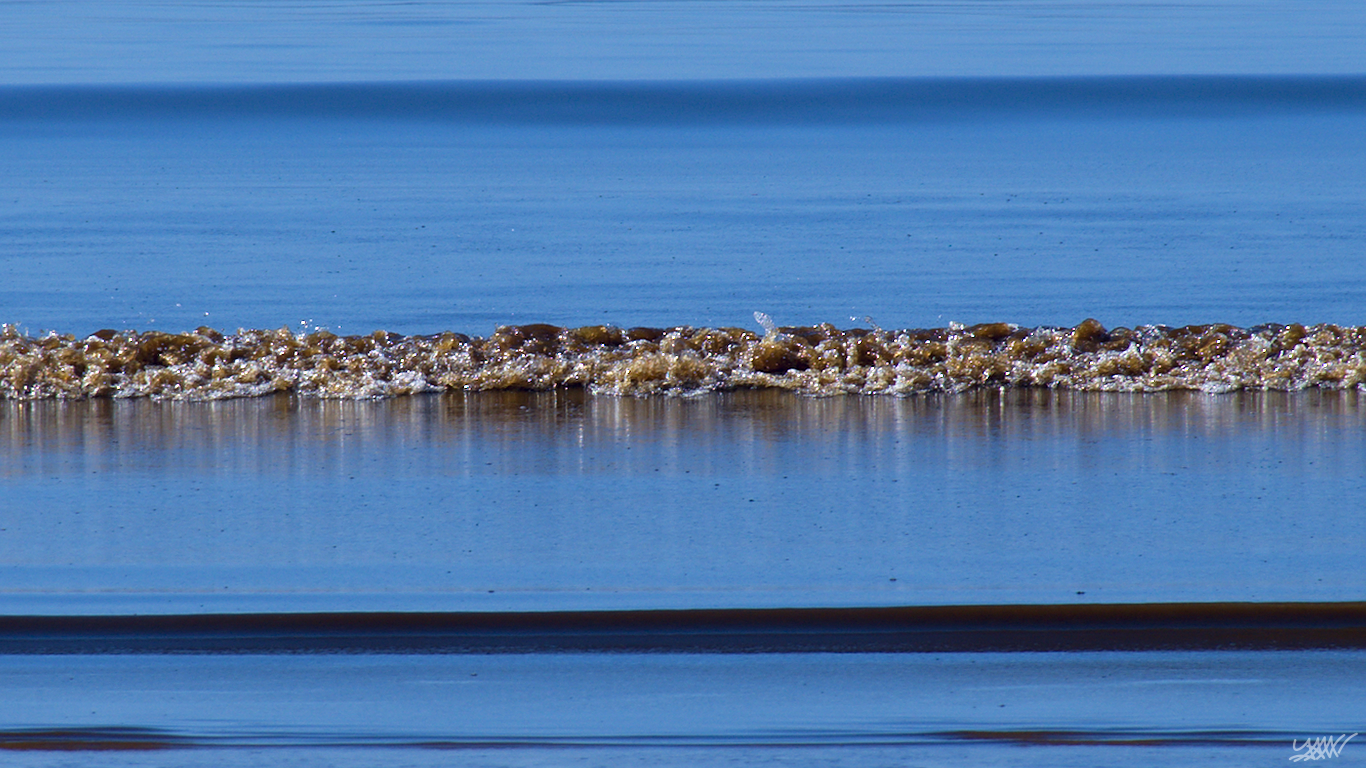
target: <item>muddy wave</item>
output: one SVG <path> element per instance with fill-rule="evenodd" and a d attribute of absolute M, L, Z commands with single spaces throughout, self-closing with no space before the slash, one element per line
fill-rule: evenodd
<path fill-rule="evenodd" d="M 205 327 L 190 333 L 100 331 L 84 338 L 54 333 L 32 338 L 7 325 L 0 332 L 0 397 L 11 399 L 134 397 L 199 400 L 258 396 L 281 392 L 320 398 L 375 398 L 444 390 L 544 390 L 581 387 L 595 393 L 623 395 L 685 394 L 751 388 L 789 390 L 811 395 L 868 394 L 907 395 L 994 387 L 1146 392 L 1172 390 L 1226 391 L 1366 388 L 1366 327 L 1269 325 L 1246 329 L 1223 324 L 1106 329 L 1093 319 L 1071 328 L 1030 328 L 1004 323 L 917 330 L 839 329 L 832 325 L 770 328 L 762 335 L 740 328 L 621 328 L 602 326 L 568 328 L 539 324 L 503 327 L 484 339 L 453 332 L 407 337 L 381 331 L 365 336 L 340 336 L 326 331 L 242 330 L 230 335 Z"/>

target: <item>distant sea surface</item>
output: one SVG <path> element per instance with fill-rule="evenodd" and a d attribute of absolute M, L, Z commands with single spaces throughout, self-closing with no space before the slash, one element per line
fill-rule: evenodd
<path fill-rule="evenodd" d="M 137 329 L 325 328 L 341 334 L 461 332 L 484 335 L 505 324 L 750 327 L 758 310 L 780 324 L 910 328 L 993 322 L 1071 326 L 1091 316 L 1107 326 L 1329 322 L 1356 325 L 1366 297 L 1361 254 L 1366 238 L 1366 77 L 1286 77 L 1249 75 L 952 79 L 838 79 L 757 81 L 388 83 L 337 85 L 32 85 L 0 87 L 0 171 L 7 180 L 0 204 L 0 299 L 6 321 L 29 333 Z"/>
<path fill-rule="evenodd" d="M 8 3 L 0 15 L 0 392 L 0 643 L 19 643 L 14 617 L 818 609 L 934 606 L 1356 604 L 1366 596 L 1366 454 L 1361 393 L 1366 355 L 1366 5 L 1344 2 L 1239 3 L 961 2 Z M 636 764 L 1271 764 L 1292 757 L 1291 739 L 1352 732 L 1365 697 L 1360 648 L 1210 649 L 1029 653 L 680 653 L 109 654 L 92 634 L 68 656 L 0 654 L 0 752 L 24 765 L 57 765 L 84 749 L 113 765 L 444 764 L 455 754 L 487 765 Z M 516 365 L 477 379 L 425 368 L 404 343 L 482 364 L 511 349 Z M 575 344 L 637 352 L 605 379 L 598 358 L 553 358 Z M 210 381 L 246 339 L 255 345 L 223 387 L 190 391 L 184 381 Z M 712 356 L 708 371 L 677 364 L 693 352 Z"/>

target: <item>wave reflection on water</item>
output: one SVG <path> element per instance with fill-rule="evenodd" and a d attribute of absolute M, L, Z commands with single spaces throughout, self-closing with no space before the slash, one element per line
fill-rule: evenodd
<path fill-rule="evenodd" d="M 459 392 L 369 401 L 273 397 L 205 402 L 139 400 L 11 401 L 0 402 L 0 469 L 11 509 L 0 545 L 7 567 L 2 612 L 462 611 L 1188 601 L 1335 601 L 1361 598 L 1363 522 L 1348 501 L 1360 495 L 1365 412 L 1359 391 L 1099 393 L 1028 389 L 891 397 L 805 398 L 779 390 L 740 390 L 686 398 L 599 397 L 580 390 Z"/>

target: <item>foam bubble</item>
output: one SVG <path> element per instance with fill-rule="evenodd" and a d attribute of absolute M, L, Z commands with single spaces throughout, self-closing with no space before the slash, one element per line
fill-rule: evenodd
<path fill-rule="evenodd" d="M 135 397 L 199 400 L 259 396 L 279 392 L 319 398 L 376 398 L 445 390 L 543 390 L 573 388 L 618 395 L 678 395 L 747 388 L 789 390 L 810 395 L 951 393 L 985 387 L 1147 392 L 1170 390 L 1228 391 L 1366 388 L 1366 327 L 1267 325 L 1244 329 L 1224 324 L 1106 329 L 1092 319 L 1071 328 L 1027 328 L 1007 323 L 906 330 L 840 329 L 832 326 L 766 328 L 764 337 L 742 328 L 617 328 L 605 325 L 568 328 L 542 324 L 501 327 L 485 339 L 452 332 L 407 337 L 381 331 L 365 336 L 340 336 L 326 331 L 242 330 L 230 335 L 205 327 L 190 333 L 100 331 L 85 338 L 55 334 L 30 338 L 9 325 L 0 330 L 0 397 L 12 399 Z"/>

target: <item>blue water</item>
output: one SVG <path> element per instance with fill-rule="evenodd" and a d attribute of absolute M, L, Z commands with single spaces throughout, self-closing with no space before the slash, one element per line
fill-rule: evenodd
<path fill-rule="evenodd" d="M 1363 653 L 1271 654 L 1240 652 L 1114 654 L 819 655 L 805 654 L 706 656 L 678 655 L 300 656 L 27 657 L 10 660 L 0 674 L 0 684 L 17 695 L 0 704 L 0 715 L 11 729 L 28 728 L 62 720 L 79 729 L 108 728 L 119 720 L 159 724 L 161 729 L 123 736 L 197 747 L 232 765 L 275 759 L 288 764 L 447 764 L 514 765 L 537 759 L 556 764 L 615 764 L 612 748 L 637 761 L 630 749 L 653 748 L 654 760 L 687 764 L 749 763 L 757 752 L 783 764 L 882 763 L 1015 765 L 1084 762 L 1137 766 L 1157 761 L 1274 764 L 1292 756 L 1291 741 L 1317 729 L 1352 732 L 1362 691 Z M 138 755 L 135 764 L 193 764 L 198 749 Z M 1023 748 L 1030 731 L 1066 740 L 1069 730 L 1076 747 Z M 1105 741 L 1140 742 L 1105 750 Z M 1353 742 L 1342 757 L 1353 760 Z"/>
<path fill-rule="evenodd" d="M 1022 324 L 1361 323 L 1366 293 L 1366 9 L 1361 3 L 891 2 L 99 3 L 80 1 L 0 5 L 0 319 L 26 333 L 243 327 L 486 334 L 503 323 L 755 326 L 755 310 L 781 323 L 921 327 L 1000 320 Z M 874 401 L 737 393 L 668 401 L 582 395 L 425 396 L 375 403 L 304 403 L 285 396 L 227 403 L 0 403 L 0 613 L 537 609 L 1363 599 L 1361 393 L 1106 395 L 992 393 Z M 1361 705 L 1359 652 L 902 656 L 0 657 L 0 740 L 37 729 L 131 729 L 189 749 L 100 753 L 108 764 L 445 764 L 452 755 L 485 764 L 1238 764 L 1287 760 L 1292 737 L 1338 735 Z M 1085 732 L 1086 746 L 1033 747 L 941 735 L 976 730 Z M 32 765 L 89 764 L 92 752 L 10 752 Z M 1167 746 L 1117 746 L 1135 733 Z"/>
<path fill-rule="evenodd" d="M 1352 502 L 1366 494 L 1363 412 L 1358 393 L 1154 394 L 987 392 L 955 396 L 802 398 L 781 392 L 660 399 L 508 393 L 429 395 L 374 402 L 292 401 L 288 396 L 212 403 L 0 403 L 0 466 L 10 508 L 0 539 L 0 614 L 357 610 L 530 610 L 1125 602 L 1336 601 L 1359 599 L 1366 584 L 1359 558 L 1366 532 Z"/>
<path fill-rule="evenodd" d="M 322 327 L 343 333 L 460 331 L 484 335 L 507 323 L 753 326 L 753 311 L 766 311 L 782 324 L 874 322 L 889 328 L 997 321 L 1067 326 L 1093 316 L 1107 325 L 1358 321 L 1366 284 L 1358 256 L 1366 242 L 1366 79 L 1147 79 L 1132 80 L 845 81 L 584 85 L 550 83 L 280 87 L 5 90 L 0 106 L 15 116 L 0 126 L 7 194 L 0 202 L 0 230 L 12 256 L 0 263 L 5 319 L 28 331 L 90 332 L 99 328 Z"/>
<path fill-rule="evenodd" d="M 1245 0 L 1161 4 L 1086 0 L 975 2 L 803 2 L 796 0 L 714 2 L 656 0 L 649 2 L 417 2 L 382 4 L 351 0 L 323 4 L 230 2 L 130 2 L 115 8 L 90 0 L 6 5 L 0 68 L 5 83 L 308 82 L 457 79 L 651 80 L 855 76 L 964 76 L 1162 74 L 1361 74 L 1366 11 L 1350 0 L 1311 0 L 1291 5 Z"/>

